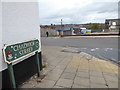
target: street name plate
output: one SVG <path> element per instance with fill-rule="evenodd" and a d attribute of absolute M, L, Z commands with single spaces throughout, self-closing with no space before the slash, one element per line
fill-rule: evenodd
<path fill-rule="evenodd" d="M 38 39 L 34 39 L 34 40 L 27 41 L 14 44 L 10 45 L 5 45 L 4 49 L 3 50 L 4 57 L 4 61 L 9 64 L 13 62 L 20 60 L 19 59 L 24 57 L 30 54 L 31 54 L 39 49 L 39 40 Z"/>

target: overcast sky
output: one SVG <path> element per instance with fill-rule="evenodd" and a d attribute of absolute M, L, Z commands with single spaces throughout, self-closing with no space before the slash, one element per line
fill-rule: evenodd
<path fill-rule="evenodd" d="M 48 25 L 53 24 L 60 24 L 60 19 L 63 19 L 63 24 L 76 24 L 91 23 L 89 22 L 94 23 L 104 23 L 105 21 L 105 19 L 114 19 L 118 18 L 118 4 L 119 0 L 40 0 L 39 4 L 40 16 L 40 24 L 50 24 Z"/>

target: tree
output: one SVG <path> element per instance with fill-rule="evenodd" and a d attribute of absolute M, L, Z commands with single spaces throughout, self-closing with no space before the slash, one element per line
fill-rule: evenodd
<path fill-rule="evenodd" d="M 91 25 L 90 29 L 94 30 L 103 29 L 104 29 L 104 25 L 96 24 L 92 24 L 94 25 Z"/>
<path fill-rule="evenodd" d="M 89 28 L 94 30 L 99 28 L 99 25 L 97 24 L 95 24 L 91 26 L 91 27 Z"/>

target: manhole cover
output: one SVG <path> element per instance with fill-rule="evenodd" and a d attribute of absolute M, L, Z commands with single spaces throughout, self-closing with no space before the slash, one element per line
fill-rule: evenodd
<path fill-rule="evenodd" d="M 76 49 L 66 48 L 67 49 L 63 49 L 62 52 L 66 52 L 75 53 L 80 53 L 81 51 Z"/>

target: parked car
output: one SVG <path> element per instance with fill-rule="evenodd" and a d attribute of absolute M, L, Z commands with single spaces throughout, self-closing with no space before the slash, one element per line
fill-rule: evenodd
<path fill-rule="evenodd" d="M 91 33 L 91 30 L 86 29 L 82 29 L 81 32 L 82 34 Z"/>

